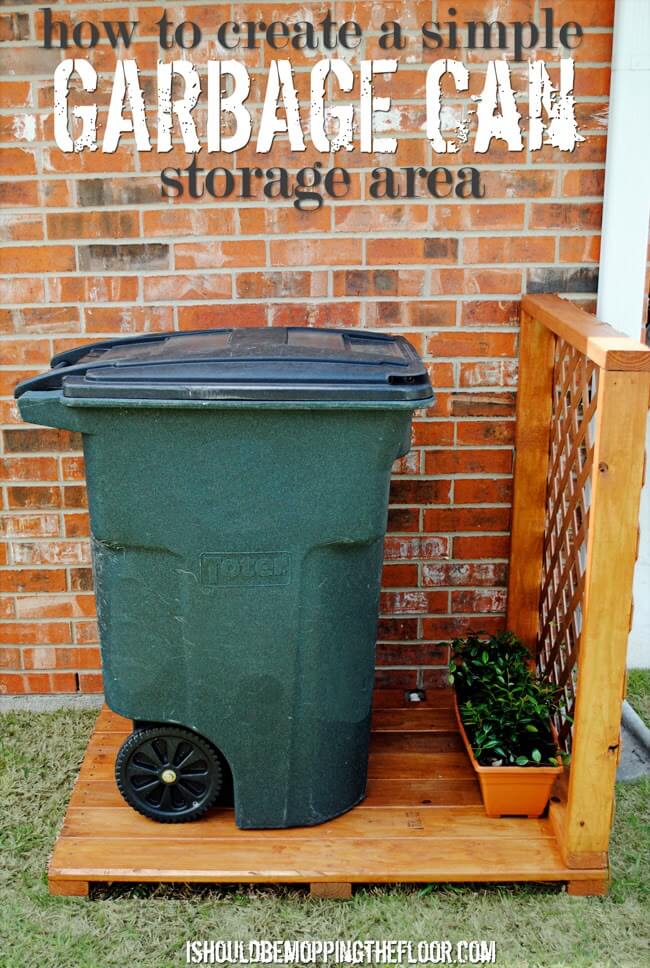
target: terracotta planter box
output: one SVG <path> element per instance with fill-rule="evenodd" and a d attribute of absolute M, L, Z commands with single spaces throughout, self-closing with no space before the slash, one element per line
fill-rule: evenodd
<path fill-rule="evenodd" d="M 555 780 L 563 771 L 562 764 L 556 767 L 550 766 L 523 767 L 515 766 L 482 766 L 477 761 L 465 730 L 456 697 L 454 697 L 454 707 L 460 733 L 474 769 L 479 780 L 485 811 L 488 817 L 516 816 L 539 817 L 544 811 L 548 803 Z"/>

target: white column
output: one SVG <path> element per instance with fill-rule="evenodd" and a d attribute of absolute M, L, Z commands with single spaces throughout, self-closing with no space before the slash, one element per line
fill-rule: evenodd
<path fill-rule="evenodd" d="M 597 312 L 598 317 L 633 338 L 643 338 L 646 265 L 650 211 L 650 39 L 650 0 L 616 0 L 604 201 Z M 635 667 L 650 667 L 650 488 L 647 479 L 641 498 L 640 526 L 641 536 L 634 585 L 634 618 L 628 646 L 628 666 Z M 650 424 L 646 446 L 650 454 Z"/>

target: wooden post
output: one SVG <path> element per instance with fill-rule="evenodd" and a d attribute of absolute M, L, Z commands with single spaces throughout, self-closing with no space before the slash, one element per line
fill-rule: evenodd
<path fill-rule="evenodd" d="M 619 750 L 621 706 L 625 677 L 627 643 L 631 613 L 631 593 L 637 545 L 639 501 L 643 475 L 645 438 L 650 384 L 649 372 L 623 372 L 601 369 L 599 379 L 594 457 L 582 627 L 578 660 L 578 678 L 568 795 L 562 824 L 557 828 L 563 860 L 570 867 L 590 868 L 606 866 L 614 799 L 614 783 Z"/>
<path fill-rule="evenodd" d="M 571 896 L 583 897 L 586 896 L 603 896 L 607 894 L 609 889 L 609 879 L 606 877 L 599 880 L 576 880 L 568 882 L 567 889 L 567 893 Z"/>
<path fill-rule="evenodd" d="M 314 882 L 310 884 L 310 895 L 315 898 L 325 899 L 346 900 L 350 899 L 352 895 L 352 885 L 348 882 Z"/>
<path fill-rule="evenodd" d="M 48 888 L 51 895 L 62 896 L 89 897 L 89 882 L 80 880 L 69 880 L 49 877 L 48 882 Z"/>
<path fill-rule="evenodd" d="M 513 508 L 507 614 L 507 627 L 518 635 L 533 655 L 536 651 L 548 465 L 551 425 L 555 337 L 549 329 L 523 310 L 521 316 L 518 389 L 517 394 Z"/>

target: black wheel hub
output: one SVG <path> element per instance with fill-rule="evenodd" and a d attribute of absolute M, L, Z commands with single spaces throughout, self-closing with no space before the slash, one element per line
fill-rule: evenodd
<path fill-rule="evenodd" d="M 180 727 L 153 727 L 134 732 L 122 746 L 116 761 L 116 777 L 121 793 L 130 805 L 146 816 L 164 822 L 193 820 L 205 813 L 218 797 L 223 786 L 223 775 L 218 753 L 205 739 Z"/>

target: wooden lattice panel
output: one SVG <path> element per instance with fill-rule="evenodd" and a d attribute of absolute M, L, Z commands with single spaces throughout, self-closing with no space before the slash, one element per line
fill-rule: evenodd
<path fill-rule="evenodd" d="M 570 751 L 578 667 L 579 648 L 583 616 L 583 603 L 595 433 L 595 418 L 598 399 L 598 367 L 567 342 L 559 338 L 556 342 L 553 384 L 553 410 L 548 469 L 538 649 L 538 664 L 541 672 L 562 689 L 565 701 L 556 723 L 562 747 Z"/>
<path fill-rule="evenodd" d="M 511 548 L 507 626 L 516 631 L 530 652 L 537 650 L 539 669 L 563 691 L 566 704 L 557 719 L 562 745 L 571 751 L 570 767 L 557 785 L 548 812 L 565 863 L 572 869 L 607 864 L 620 736 L 621 709 L 636 552 L 650 389 L 650 348 L 617 332 L 572 302 L 550 294 L 522 297 Z"/>

